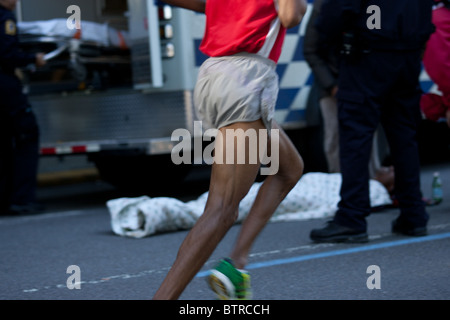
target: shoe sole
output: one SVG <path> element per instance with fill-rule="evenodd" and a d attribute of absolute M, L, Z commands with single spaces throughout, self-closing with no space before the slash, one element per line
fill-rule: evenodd
<path fill-rule="evenodd" d="M 216 270 L 211 270 L 211 273 L 208 278 L 208 284 L 219 300 L 232 300 L 236 299 L 234 294 L 235 288 L 231 282 L 228 277 L 227 277 L 222 273 Z"/>
<path fill-rule="evenodd" d="M 365 232 L 364 234 L 352 235 L 343 235 L 335 236 L 324 238 L 311 238 L 314 242 L 323 243 L 330 243 L 328 242 L 337 243 L 366 243 L 369 241 L 368 236 Z"/>

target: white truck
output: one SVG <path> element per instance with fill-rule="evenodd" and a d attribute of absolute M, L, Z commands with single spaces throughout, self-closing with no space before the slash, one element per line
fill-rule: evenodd
<path fill-rule="evenodd" d="M 87 154 L 97 167 L 102 178 L 115 185 L 126 185 L 130 182 L 164 180 L 170 183 L 183 179 L 190 169 L 189 165 L 174 165 L 169 155 L 176 142 L 171 140 L 172 132 L 180 127 L 193 131 L 195 116 L 192 100 L 192 92 L 199 67 L 206 58 L 198 49 L 202 37 L 205 20 L 204 15 L 178 8 L 173 8 L 154 0 L 22 0 L 17 10 L 22 42 L 26 49 L 49 52 L 49 62 L 44 69 L 26 73 L 25 81 L 33 108 L 38 118 L 41 130 L 41 156 L 68 156 L 76 154 Z M 303 37 L 310 9 L 302 23 L 295 28 L 288 30 L 282 54 L 277 69 L 280 79 L 280 89 L 276 110 L 276 119 L 286 130 L 300 130 L 309 127 L 306 107 L 313 80 L 313 76 L 303 56 Z M 70 25 L 77 17 L 81 19 L 81 29 L 71 30 Z"/>

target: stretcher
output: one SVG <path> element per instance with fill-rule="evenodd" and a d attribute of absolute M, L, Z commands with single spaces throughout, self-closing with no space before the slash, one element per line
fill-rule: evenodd
<path fill-rule="evenodd" d="M 48 83 L 52 84 L 55 91 L 61 88 L 56 84 L 63 80 L 67 81 L 69 77 L 75 84 L 72 88 L 78 88 L 80 83 L 82 88 L 94 81 L 98 83 L 103 79 L 110 78 L 113 73 L 123 73 L 124 67 L 131 70 L 130 63 L 130 42 L 128 32 L 118 30 L 107 25 L 93 22 L 83 21 L 80 29 L 68 29 L 65 19 L 55 19 L 46 21 L 34 21 L 18 23 L 21 46 L 23 50 L 34 53 L 41 52 L 46 53 L 45 58 L 48 62 L 46 67 L 36 70 L 33 66 L 29 66 L 25 71 L 31 71 L 32 75 L 27 77 L 35 82 Z M 48 85 L 46 91 L 52 90 Z"/>

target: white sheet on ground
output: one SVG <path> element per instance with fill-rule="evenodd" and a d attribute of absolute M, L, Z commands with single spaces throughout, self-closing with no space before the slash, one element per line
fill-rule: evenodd
<path fill-rule="evenodd" d="M 191 229 L 203 212 L 208 195 L 207 191 L 197 199 L 187 202 L 183 202 L 177 199 L 164 197 L 151 198 L 147 196 L 132 198 L 122 198 L 110 200 L 106 203 L 110 213 L 112 230 L 118 235 L 137 238 L 141 238 L 158 233 L 171 231 Z M 279 206 L 271 218 L 270 222 L 281 221 L 303 220 L 329 217 L 334 215 L 340 198 L 339 193 L 342 179 L 340 173 L 329 174 L 325 173 L 306 173 Z M 372 207 L 392 204 L 389 194 L 384 186 L 376 180 L 370 180 L 370 199 Z M 255 183 L 245 198 L 241 201 L 237 223 L 242 222 L 248 213 L 259 189 L 261 183 Z"/>

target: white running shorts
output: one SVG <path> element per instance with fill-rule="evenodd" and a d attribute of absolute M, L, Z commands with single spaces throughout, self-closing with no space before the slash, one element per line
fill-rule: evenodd
<path fill-rule="evenodd" d="M 272 122 L 279 88 L 278 77 L 275 69 L 277 65 L 273 61 L 255 54 L 240 53 L 233 56 L 213 57 L 206 60 L 200 68 L 198 77 L 194 92 L 194 100 L 198 118 L 204 123 L 204 127 L 219 129 L 237 122 L 251 122 L 261 119 L 269 132 L 272 127 Z"/>

